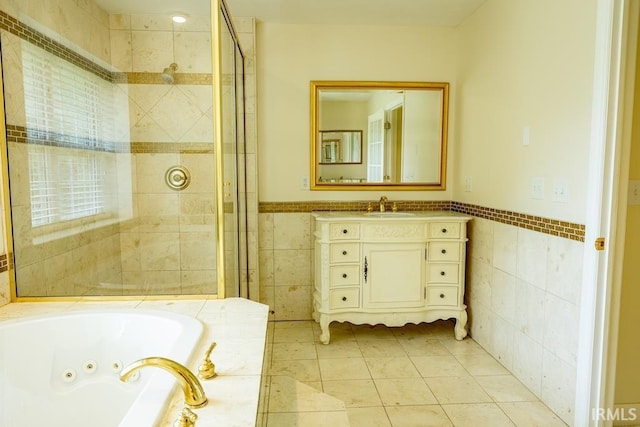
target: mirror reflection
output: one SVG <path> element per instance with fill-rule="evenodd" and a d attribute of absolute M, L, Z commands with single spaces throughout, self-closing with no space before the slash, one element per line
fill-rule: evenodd
<path fill-rule="evenodd" d="M 375 189 L 382 187 L 404 189 L 445 189 L 446 139 L 448 99 L 448 83 L 358 82 L 311 82 L 312 116 L 312 182 L 315 189 Z M 359 136 L 361 144 L 353 143 Z M 352 129 L 346 131 L 334 129 Z"/>
<path fill-rule="evenodd" d="M 362 130 L 320 130 L 320 164 L 358 164 L 362 163 L 361 151 L 362 143 Z"/>

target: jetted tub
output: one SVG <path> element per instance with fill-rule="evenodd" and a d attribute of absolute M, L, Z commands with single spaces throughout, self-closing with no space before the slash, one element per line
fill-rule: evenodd
<path fill-rule="evenodd" d="M 166 357 L 187 365 L 203 331 L 203 325 L 194 318 L 165 312 L 141 310 L 110 310 L 65 313 L 57 315 L 31 317 L 0 322 L 0 426 L 23 427 L 45 426 L 140 427 L 155 426 L 161 419 L 174 390 L 175 380 L 171 374 L 154 367 L 147 367 L 139 371 L 140 378 L 124 383 L 119 380 L 119 372 L 127 365 L 139 359 L 154 356 Z"/>

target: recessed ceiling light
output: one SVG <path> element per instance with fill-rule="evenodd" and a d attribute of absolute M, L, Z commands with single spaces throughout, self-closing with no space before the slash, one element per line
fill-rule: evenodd
<path fill-rule="evenodd" d="M 185 23 L 187 19 L 186 16 L 177 14 L 172 16 L 172 20 L 176 23 Z"/>

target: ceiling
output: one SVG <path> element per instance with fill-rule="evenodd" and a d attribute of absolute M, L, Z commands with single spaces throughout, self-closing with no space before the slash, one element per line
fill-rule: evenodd
<path fill-rule="evenodd" d="M 423 26 L 457 26 L 487 0 L 226 0 L 232 16 L 254 17 L 263 22 L 294 24 L 380 25 Z M 172 13 L 195 14 L 209 14 L 209 0 L 94 0 L 109 13 L 152 13 L 163 14 Z"/>

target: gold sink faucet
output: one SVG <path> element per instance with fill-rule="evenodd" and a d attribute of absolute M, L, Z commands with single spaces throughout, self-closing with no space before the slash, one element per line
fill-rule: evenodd
<path fill-rule="evenodd" d="M 386 211 L 385 204 L 388 200 L 389 199 L 385 196 L 382 196 L 380 199 L 379 204 L 379 208 L 380 212 L 384 212 Z"/>
<path fill-rule="evenodd" d="M 201 384 L 197 378 L 188 368 L 181 364 L 170 359 L 159 357 L 148 357 L 134 362 L 122 370 L 120 377 L 120 381 L 127 382 L 133 374 L 140 369 L 147 366 L 162 368 L 175 376 L 181 387 L 185 397 L 185 402 L 189 407 L 196 408 L 204 407 L 207 403 L 207 398 Z"/>

